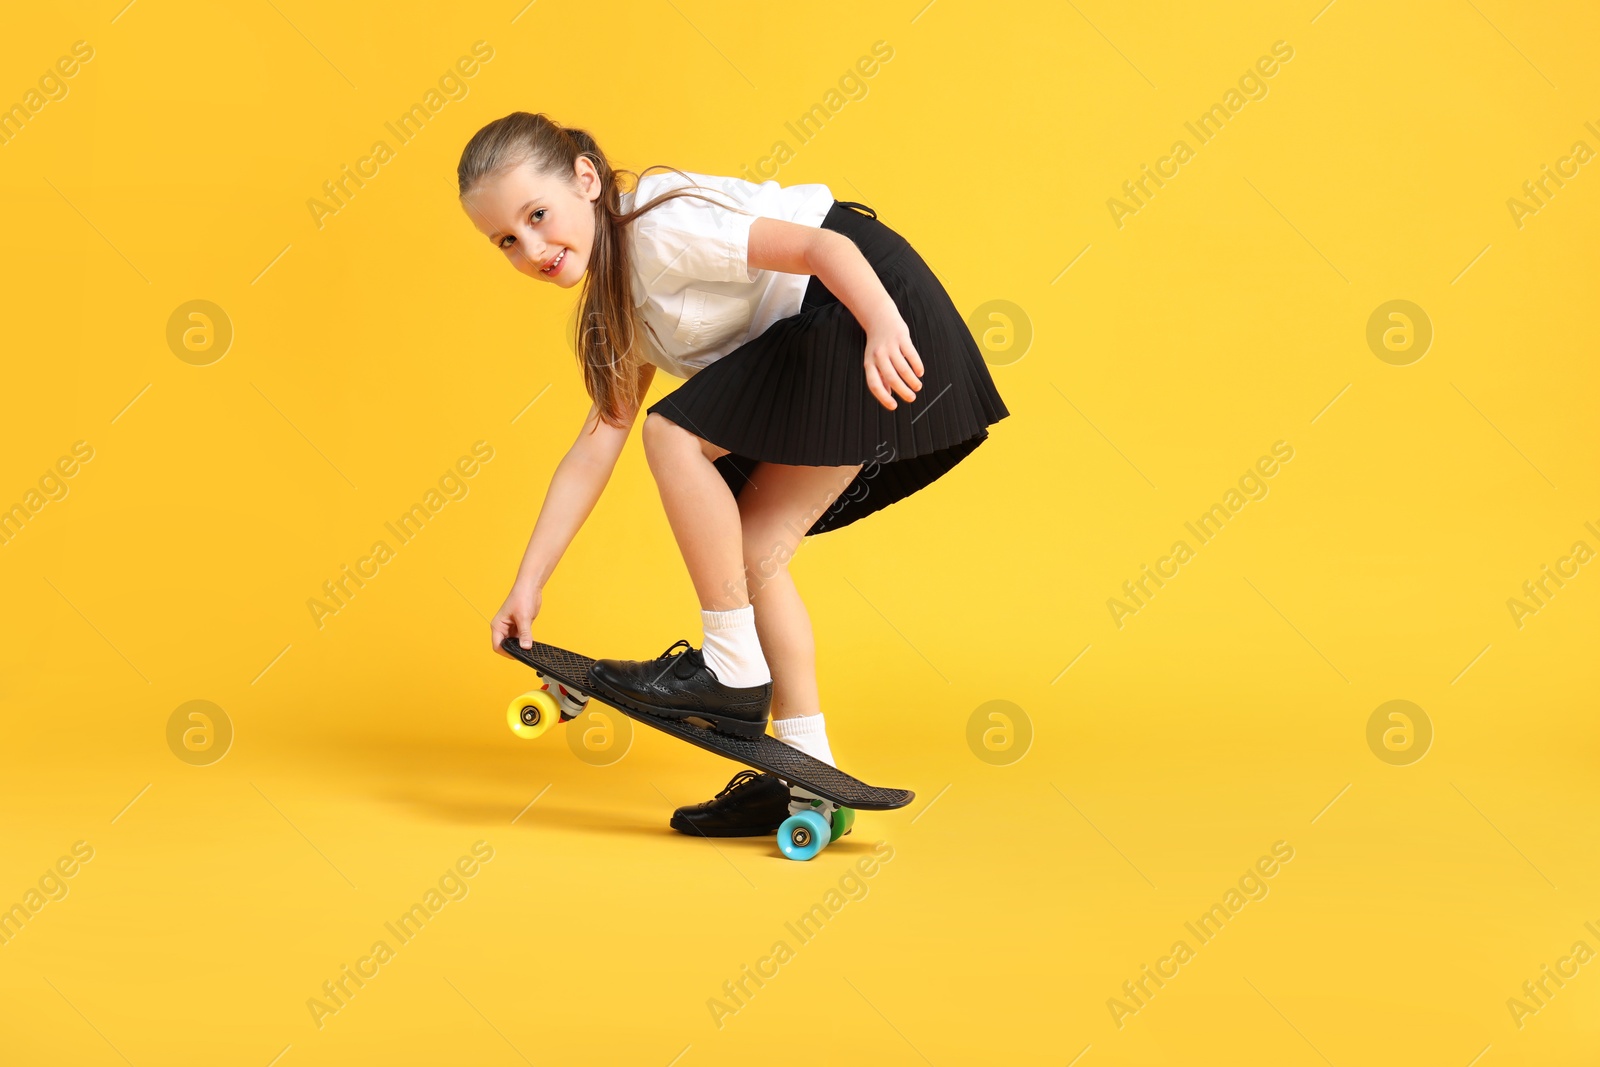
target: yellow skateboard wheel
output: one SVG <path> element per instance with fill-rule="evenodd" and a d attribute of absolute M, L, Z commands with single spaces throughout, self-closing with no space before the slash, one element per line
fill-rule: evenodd
<path fill-rule="evenodd" d="M 540 689 L 527 692 L 513 700 L 508 707 L 507 720 L 513 733 L 526 740 L 536 739 L 560 720 L 560 707 L 555 697 L 548 690 Z"/>

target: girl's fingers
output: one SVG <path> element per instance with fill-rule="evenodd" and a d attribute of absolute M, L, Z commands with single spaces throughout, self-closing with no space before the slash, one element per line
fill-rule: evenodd
<path fill-rule="evenodd" d="M 882 382 L 877 366 L 871 362 L 866 362 L 865 371 L 869 391 L 886 408 L 893 410 L 896 406 Z"/>
<path fill-rule="evenodd" d="M 890 349 L 889 355 L 897 375 L 913 390 L 920 390 L 921 384 L 917 374 L 913 369 L 903 353 L 898 349 Z M 914 396 L 906 398 L 915 400 Z"/>
<path fill-rule="evenodd" d="M 915 400 L 915 394 L 911 389 L 902 379 L 904 373 L 909 373 L 909 367 L 903 373 L 893 360 L 898 357 L 902 366 L 905 361 L 895 352 L 893 357 L 888 353 L 882 353 L 878 356 L 881 366 L 881 372 L 884 379 L 899 396 L 909 402 Z"/>
<path fill-rule="evenodd" d="M 917 393 L 922 387 L 921 377 L 924 372 L 924 364 L 908 337 L 895 343 L 876 348 L 870 352 L 865 367 L 869 390 L 886 408 L 893 410 L 898 406 L 895 396 L 910 402 L 915 400 Z"/>
<path fill-rule="evenodd" d="M 909 355 L 911 364 L 919 378 L 925 373 L 923 363 L 919 355 L 909 340 L 904 343 L 904 349 Z"/>

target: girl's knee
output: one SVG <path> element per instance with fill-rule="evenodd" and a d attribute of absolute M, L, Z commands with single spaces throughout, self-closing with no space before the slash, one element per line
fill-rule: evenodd
<path fill-rule="evenodd" d="M 680 426 L 658 413 L 652 412 L 647 415 L 641 428 L 641 438 L 647 459 L 651 464 L 672 453 L 688 435 Z"/>
<path fill-rule="evenodd" d="M 641 427 L 641 438 L 646 447 L 659 446 L 663 441 L 671 436 L 673 431 L 680 429 L 675 423 L 656 412 L 649 412 Z"/>
<path fill-rule="evenodd" d="M 707 459 L 713 461 L 728 454 L 728 450 L 707 442 L 657 412 L 649 412 L 641 427 L 641 436 L 648 459 L 678 448 L 687 449 L 691 446 L 698 448 Z"/>

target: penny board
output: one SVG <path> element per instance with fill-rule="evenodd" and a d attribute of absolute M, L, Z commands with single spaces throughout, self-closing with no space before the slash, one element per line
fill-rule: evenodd
<path fill-rule="evenodd" d="M 769 735 L 753 737 L 733 736 L 690 721 L 659 716 L 622 706 L 595 690 L 588 674 L 595 660 L 545 643 L 534 641 L 530 649 L 522 649 L 516 637 L 508 637 L 501 643 L 504 650 L 542 675 L 595 699 L 641 723 L 723 757 L 778 776 L 791 785 L 798 786 L 836 804 L 859 810 L 891 810 L 907 806 L 916 795 L 908 790 L 872 786 Z"/>

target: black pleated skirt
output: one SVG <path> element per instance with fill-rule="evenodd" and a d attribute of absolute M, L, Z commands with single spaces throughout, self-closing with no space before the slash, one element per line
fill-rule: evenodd
<path fill-rule="evenodd" d="M 916 400 L 887 410 L 868 390 L 863 367 L 867 336 L 853 314 L 813 275 L 798 313 L 775 323 L 763 333 L 708 365 L 647 409 L 730 452 L 715 464 L 736 497 L 759 462 L 809 466 L 864 465 L 853 482 L 810 527 L 808 536 L 840 528 L 918 491 L 951 469 L 988 438 L 988 427 L 1009 415 L 966 323 L 940 282 L 915 249 L 863 204 L 835 201 L 820 225 L 850 237 L 874 269 L 904 319 L 925 368 Z"/>

